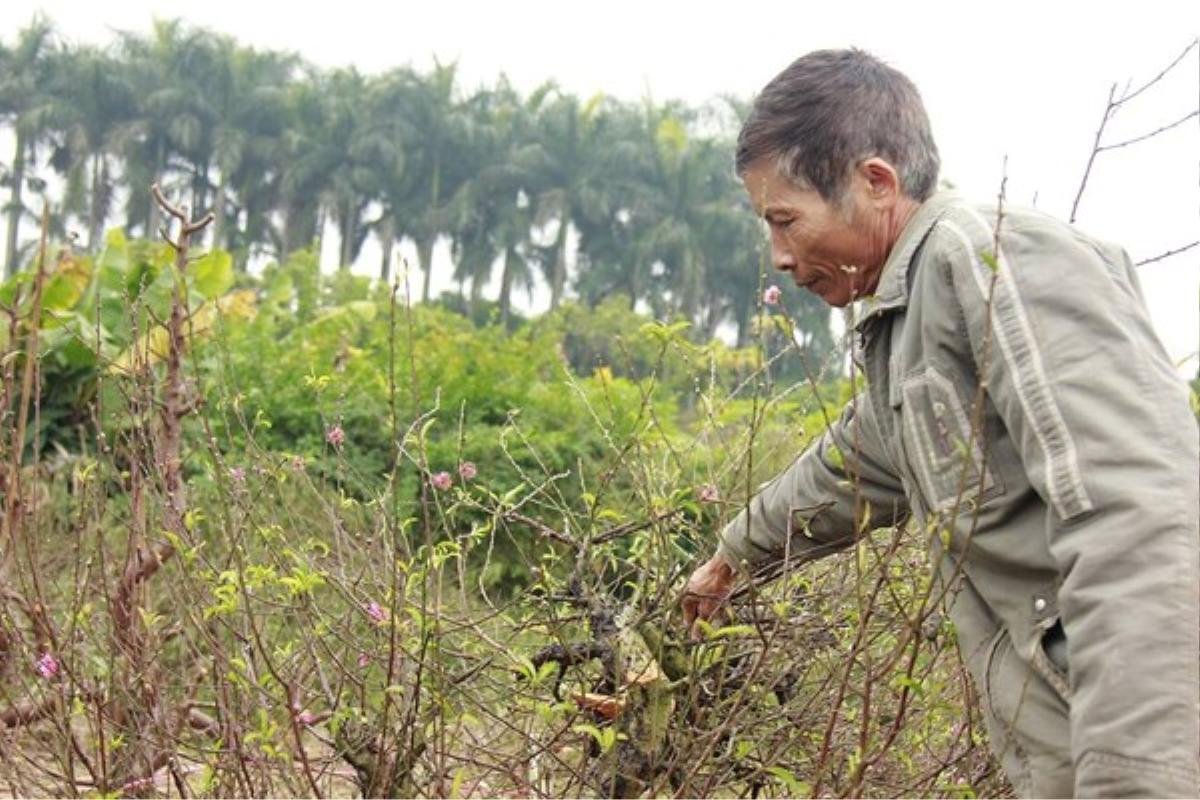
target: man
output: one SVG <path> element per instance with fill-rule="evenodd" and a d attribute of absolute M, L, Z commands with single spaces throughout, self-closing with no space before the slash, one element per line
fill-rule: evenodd
<path fill-rule="evenodd" d="M 833 306 L 855 304 L 856 354 L 868 384 L 818 442 L 756 496 L 723 532 L 717 553 L 691 575 L 683 601 L 686 623 L 711 616 L 730 595 L 737 575 L 810 560 L 854 544 L 856 531 L 917 520 L 911 531 L 926 533 L 958 642 L 980 690 L 993 748 L 1017 791 L 1026 796 L 1200 796 L 1200 441 L 1184 387 L 1151 327 L 1134 268 L 1124 252 L 1032 210 L 974 208 L 951 194 L 935 194 L 939 160 L 920 96 L 907 78 L 864 52 L 818 51 L 800 58 L 764 87 L 740 133 L 735 164 L 755 209 L 769 225 L 773 265 Z"/>

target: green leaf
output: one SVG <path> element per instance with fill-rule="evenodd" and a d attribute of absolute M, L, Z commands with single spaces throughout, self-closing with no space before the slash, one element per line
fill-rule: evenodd
<path fill-rule="evenodd" d="M 743 636 L 751 636 L 756 634 L 756 630 L 753 626 L 744 624 L 738 624 L 736 625 L 724 626 L 712 632 L 710 638 L 714 639 L 731 638 L 735 638 Z"/>
<path fill-rule="evenodd" d="M 192 286 L 207 299 L 213 299 L 225 293 L 233 285 L 234 279 L 232 256 L 225 250 L 212 250 L 197 260 L 190 268 Z"/>
<path fill-rule="evenodd" d="M 811 787 L 805 782 L 798 780 L 792 772 L 780 766 L 767 767 L 766 771 L 784 784 L 789 794 L 793 796 L 808 796 L 811 792 Z"/>

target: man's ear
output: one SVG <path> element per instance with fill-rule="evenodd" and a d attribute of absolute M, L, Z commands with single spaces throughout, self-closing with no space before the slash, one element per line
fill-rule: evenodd
<path fill-rule="evenodd" d="M 869 200 L 873 203 L 885 205 L 891 205 L 896 203 L 902 195 L 899 176 L 895 168 L 887 161 L 879 157 L 871 157 L 859 163 L 856 170 L 866 187 Z"/>

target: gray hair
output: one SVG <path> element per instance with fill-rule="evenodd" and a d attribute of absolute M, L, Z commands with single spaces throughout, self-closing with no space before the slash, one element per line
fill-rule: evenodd
<path fill-rule="evenodd" d="M 896 168 L 904 194 L 922 202 L 934 193 L 941 161 L 918 90 L 906 76 L 862 50 L 818 50 L 799 58 L 768 83 L 754 102 L 737 140 L 736 169 L 740 176 L 763 157 L 776 157 L 780 172 L 803 187 L 815 189 L 827 202 L 840 202 L 853 168 L 864 159 L 879 156 Z"/>

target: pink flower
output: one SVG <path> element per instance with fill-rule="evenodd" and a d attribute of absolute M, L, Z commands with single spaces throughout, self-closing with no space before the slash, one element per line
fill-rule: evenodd
<path fill-rule="evenodd" d="M 317 716 L 308 710 L 305 710 L 298 713 L 296 717 L 297 722 L 305 726 L 310 726 L 317 721 Z"/>
<path fill-rule="evenodd" d="M 51 653 L 46 652 L 39 657 L 35 664 L 35 668 L 39 675 L 46 679 L 52 679 L 57 675 L 60 669 L 60 665 L 57 659 Z"/>
<path fill-rule="evenodd" d="M 715 503 L 719 501 L 719 492 L 716 486 L 712 484 L 705 484 L 699 488 L 697 496 L 700 502 L 705 503 Z"/>
<path fill-rule="evenodd" d="M 466 461 L 461 463 L 458 468 L 458 473 L 463 480 L 473 480 L 477 474 L 477 469 L 473 462 Z"/>
<path fill-rule="evenodd" d="M 344 431 L 340 425 L 336 424 L 326 429 L 326 441 L 335 448 L 340 448 L 345 440 L 345 435 Z"/>
<path fill-rule="evenodd" d="M 431 478 L 431 485 L 436 489 L 443 491 L 450 489 L 453 481 L 449 473 L 444 470 L 435 474 Z"/>
<path fill-rule="evenodd" d="M 244 468 L 240 467 L 234 467 L 229 470 L 229 477 L 236 483 L 244 483 L 246 475 Z"/>
<path fill-rule="evenodd" d="M 360 653 L 357 660 L 357 663 L 360 669 L 365 669 L 371 662 L 370 657 L 365 653 Z"/>
<path fill-rule="evenodd" d="M 378 603 L 372 601 L 364 608 L 367 614 L 371 619 L 377 623 L 382 623 L 386 621 L 387 617 L 387 611 L 381 607 Z"/>
<path fill-rule="evenodd" d="M 776 305 L 780 302 L 781 296 L 781 289 L 776 285 L 771 285 L 763 292 L 763 302 L 767 305 Z"/>

